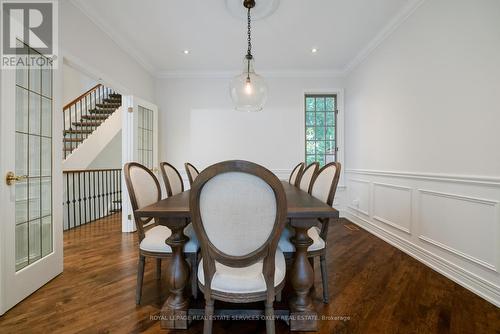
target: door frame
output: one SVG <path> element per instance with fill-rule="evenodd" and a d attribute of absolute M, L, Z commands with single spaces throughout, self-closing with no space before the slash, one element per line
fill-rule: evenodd
<path fill-rule="evenodd" d="M 159 151 L 158 146 L 158 107 L 153 103 L 131 95 L 126 96 L 122 95 L 122 105 L 121 112 L 123 112 L 122 119 L 122 168 L 127 162 L 138 161 L 137 147 L 138 141 L 137 134 L 138 118 L 136 117 L 139 105 L 153 111 L 153 168 L 153 172 L 158 178 L 158 165 L 159 167 L 158 154 Z M 122 232 L 133 232 L 137 230 L 134 222 L 132 209 L 125 181 L 124 175 L 122 175 Z"/>

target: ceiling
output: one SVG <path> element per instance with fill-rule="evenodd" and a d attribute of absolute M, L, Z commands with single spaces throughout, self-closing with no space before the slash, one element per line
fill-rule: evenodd
<path fill-rule="evenodd" d="M 229 13 L 224 0 L 72 0 L 78 7 L 151 73 L 157 76 L 168 76 L 239 71 L 243 65 L 243 58 L 246 51 L 246 21 Z M 423 0 L 281 0 L 279 6 L 273 14 L 252 23 L 253 49 L 257 71 L 291 73 L 291 72 L 340 74 L 344 73 L 361 61 L 365 55 L 394 30 Z M 256 0 L 258 7 L 261 2 L 272 0 Z M 314 55 L 311 48 L 318 48 Z M 189 50 L 189 54 L 184 54 L 184 50 Z"/>

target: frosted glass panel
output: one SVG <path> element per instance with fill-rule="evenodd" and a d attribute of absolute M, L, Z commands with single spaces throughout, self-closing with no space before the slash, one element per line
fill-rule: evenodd
<path fill-rule="evenodd" d="M 41 109 L 41 99 L 40 95 L 35 94 L 31 92 L 29 94 L 29 132 L 32 134 L 40 134 Z"/>
<path fill-rule="evenodd" d="M 28 191 L 29 195 L 28 206 L 28 219 L 31 220 L 41 217 L 41 205 L 40 207 L 41 202 L 40 193 L 41 189 L 40 184 L 40 178 L 30 178 L 28 185 L 29 189 Z"/>
<path fill-rule="evenodd" d="M 16 131 L 28 133 L 28 91 L 24 88 L 17 86 L 16 89 Z"/>
<path fill-rule="evenodd" d="M 52 252 L 52 218 L 53 217 L 49 216 L 48 217 L 44 217 L 42 220 L 42 256 L 46 256 Z"/>
<path fill-rule="evenodd" d="M 29 232 L 28 230 L 29 238 L 29 247 L 28 245 L 29 253 L 29 259 L 30 263 L 37 260 L 41 258 L 41 220 L 37 218 L 37 220 L 29 222 Z"/>
<path fill-rule="evenodd" d="M 51 138 L 49 138 L 41 137 L 41 176 L 50 176 L 51 174 L 52 151 L 52 142 Z"/>
<path fill-rule="evenodd" d="M 16 224 L 22 223 L 28 221 L 28 195 L 27 197 L 28 191 L 28 184 L 26 180 L 21 182 L 16 182 L 15 186 L 16 196 Z"/>
<path fill-rule="evenodd" d="M 16 234 L 16 271 L 25 267 L 28 263 L 28 223 L 24 223 L 22 224 L 16 225 L 16 230 L 15 228 Z"/>
<path fill-rule="evenodd" d="M 51 200 L 52 196 L 51 179 L 50 177 L 46 178 L 42 178 L 41 187 L 41 217 L 46 216 L 51 214 L 52 201 Z"/>
<path fill-rule="evenodd" d="M 40 169 L 41 141 L 39 136 L 35 136 L 31 135 L 29 137 L 29 176 L 40 176 Z"/>
<path fill-rule="evenodd" d="M 41 127 L 41 135 L 44 136 L 51 137 L 51 133 L 52 131 L 51 127 L 52 117 L 52 101 L 44 97 L 42 97 L 41 114 L 42 112 L 41 119 L 42 124 Z"/>
<path fill-rule="evenodd" d="M 149 168 L 153 168 L 153 111 L 138 105 L 138 161 L 142 164 Z"/>
<path fill-rule="evenodd" d="M 16 154 L 15 169 L 15 175 L 28 175 L 28 135 L 26 134 L 16 132 L 16 149 L 15 156 Z"/>

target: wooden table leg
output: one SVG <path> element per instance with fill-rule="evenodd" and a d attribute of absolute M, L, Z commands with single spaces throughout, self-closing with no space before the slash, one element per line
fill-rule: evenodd
<path fill-rule="evenodd" d="M 172 257 L 167 271 L 169 276 L 170 293 L 161 310 L 161 327 L 168 329 L 187 329 L 188 325 L 187 312 L 189 301 L 185 293 L 185 288 L 188 282 L 189 276 L 189 267 L 185 259 L 183 250 L 185 244 L 189 239 L 184 233 L 184 229 L 187 224 L 185 220 L 170 220 L 167 222 L 160 222 L 161 224 L 169 227 L 172 231 L 171 236 L 165 241 L 172 249 Z"/>
<path fill-rule="evenodd" d="M 311 226 L 307 221 L 292 220 L 291 224 L 295 231 L 295 236 L 290 239 L 295 246 L 296 250 L 291 270 L 290 278 L 294 293 L 294 295 L 290 300 L 290 331 L 317 331 L 317 314 L 312 304 L 310 293 L 311 288 L 314 283 L 314 273 L 310 263 L 307 257 L 307 249 L 313 243 L 312 239 L 308 236 L 307 231 Z"/>

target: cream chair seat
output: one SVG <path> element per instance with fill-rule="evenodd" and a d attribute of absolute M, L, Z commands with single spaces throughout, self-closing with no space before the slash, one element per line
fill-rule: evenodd
<path fill-rule="evenodd" d="M 140 243 L 140 249 L 144 251 L 152 252 L 167 253 L 172 253 L 172 249 L 165 241 L 172 233 L 168 227 L 158 225 L 160 226 L 155 226 L 145 232 L 145 237 Z M 194 231 L 192 224 L 190 223 L 184 230 L 184 234 L 189 237 L 189 241 L 185 244 L 184 249 L 184 253 L 196 253 L 199 248 L 199 242 Z"/>
<path fill-rule="evenodd" d="M 240 268 L 230 267 L 224 265 L 216 262 L 216 271 L 212 279 L 211 288 L 213 290 L 230 293 L 248 293 L 265 292 L 267 289 L 265 280 L 263 274 L 263 262 L 262 260 L 247 267 Z M 281 284 L 285 278 L 286 270 L 286 264 L 283 252 L 278 249 L 275 254 L 275 266 L 274 283 L 275 287 Z M 203 266 L 203 258 L 198 265 L 198 277 L 201 285 L 205 285 Z"/>
<path fill-rule="evenodd" d="M 283 231 L 278 244 L 278 248 L 283 252 L 288 253 L 295 252 L 295 247 L 290 239 L 294 234 L 293 230 L 289 228 L 285 228 Z M 326 243 L 320 236 L 320 229 L 317 227 L 312 227 L 307 232 L 309 237 L 313 240 L 313 244 L 308 247 L 307 251 L 309 252 L 313 251 L 320 250 L 326 247 Z"/>

